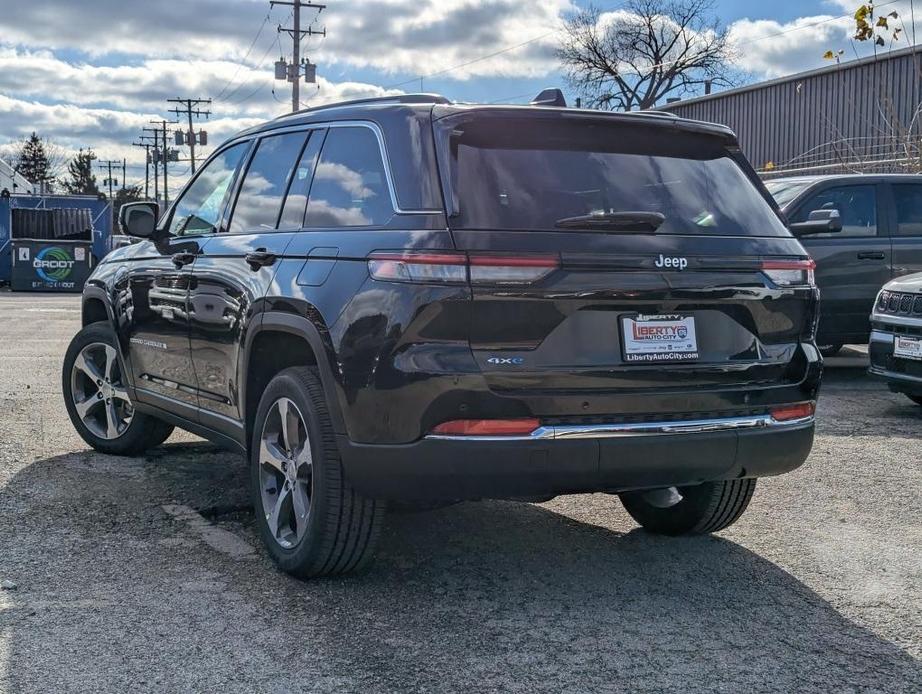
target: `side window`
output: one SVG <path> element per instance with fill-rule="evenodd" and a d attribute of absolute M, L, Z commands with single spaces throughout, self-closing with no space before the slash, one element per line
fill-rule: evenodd
<path fill-rule="evenodd" d="M 809 239 L 825 237 L 865 237 L 877 235 L 877 207 L 875 185 L 862 185 L 860 186 L 846 186 L 827 189 L 815 195 L 802 205 L 791 221 L 796 222 L 806 221 L 811 211 L 823 209 L 837 209 L 840 213 L 843 224 L 842 232 L 810 235 Z"/>
<path fill-rule="evenodd" d="M 249 143 L 240 143 L 225 150 L 213 159 L 199 172 L 189 188 L 184 191 L 175 205 L 169 225 L 169 233 L 177 236 L 215 233 L 220 220 L 229 186 Z"/>
<path fill-rule="evenodd" d="M 393 216 L 394 212 L 389 195 L 388 185 L 377 137 L 370 129 L 363 127 L 330 128 L 326 138 L 311 186 L 305 226 L 312 227 L 354 227 L 383 225 Z"/>
<path fill-rule="evenodd" d="M 279 229 L 300 229 L 303 224 L 311 182 L 316 164 L 324 140 L 325 130 L 317 130 L 312 132 L 309 140 L 302 153 L 292 178 L 283 208 L 279 223 Z"/>
<path fill-rule="evenodd" d="M 922 236 L 922 185 L 912 184 L 900 184 L 892 186 L 896 210 L 897 228 L 896 234 L 900 236 Z"/>
<path fill-rule="evenodd" d="M 233 212 L 230 225 L 230 233 L 275 229 L 289 181 L 307 137 L 307 132 L 295 132 L 262 138 L 244 176 Z"/>

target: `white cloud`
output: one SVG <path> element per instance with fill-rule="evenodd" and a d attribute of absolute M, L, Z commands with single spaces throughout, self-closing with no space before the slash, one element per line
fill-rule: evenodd
<path fill-rule="evenodd" d="M 91 147 L 104 159 L 127 159 L 134 169 L 134 181 L 143 176 L 144 150 L 131 144 L 152 121 L 168 116 L 166 98 L 182 94 L 210 94 L 218 91 L 233 78 L 224 100 L 213 103 L 211 119 L 195 124 L 209 132 L 210 144 L 205 153 L 239 131 L 287 112 L 290 107 L 288 84 L 274 82 L 271 73 L 226 61 L 151 59 L 138 64 L 109 67 L 63 61 L 47 50 L 33 51 L 0 47 L 0 155 L 10 159 L 14 148 L 11 144 L 34 131 L 47 138 L 71 155 L 81 148 Z M 302 91 L 302 102 L 312 105 L 398 92 L 359 82 L 333 83 L 319 76 L 317 86 L 305 85 Z M 176 184 L 185 179 L 181 173 L 186 166 L 176 164 Z"/>
<path fill-rule="evenodd" d="M 452 78 L 465 79 L 475 76 L 505 76 L 532 77 L 543 76 L 557 67 L 554 49 L 562 15 L 575 8 L 570 0 L 536 0 L 524 3 L 519 0 L 493 0 L 489 2 L 474 2 L 470 0 L 354 0 L 347 9 L 338 4 L 335 12 L 329 9 L 324 15 L 329 37 L 319 45 L 318 58 L 358 67 L 371 67 L 384 72 L 432 73 L 479 58 L 494 51 L 528 42 L 525 46 L 453 71 Z"/>
<path fill-rule="evenodd" d="M 868 42 L 863 43 L 852 40 L 855 30 L 855 22 L 852 16 L 858 4 L 853 0 L 828 0 L 829 14 L 801 17 L 785 24 L 770 20 L 739 20 L 731 25 L 730 33 L 738 54 L 738 67 L 752 74 L 755 79 L 778 77 L 831 64 L 822 57 L 827 50 L 842 51 L 841 62 L 873 54 L 873 46 Z M 878 3 L 878 16 L 896 11 L 900 18 L 892 21 L 894 26 L 904 30 L 904 35 L 891 45 L 893 49 L 908 46 L 912 30 L 910 2 Z M 881 50 L 892 48 L 889 44 Z"/>
<path fill-rule="evenodd" d="M 79 2 L 32 0 L 5 6 L 0 16 L 0 154 L 9 154 L 9 144 L 34 130 L 71 152 L 91 145 L 103 158 L 126 158 L 136 167 L 143 164 L 143 150 L 130 146 L 150 120 L 168 116 L 166 98 L 181 96 L 216 96 L 211 121 L 201 122 L 214 146 L 241 128 L 289 111 L 289 84 L 273 80 L 272 63 L 280 49 L 288 56 L 289 40 L 276 34 L 276 24 L 287 22 L 288 8 L 276 7 L 264 23 L 269 7 L 266 0 L 158 0 L 155 13 L 147 3 L 106 0 Z M 572 8 L 571 0 L 539 0 L 525 4 L 515 0 L 355 0 L 338 2 L 322 14 L 329 38 L 304 40 L 309 55 L 320 67 L 317 85 L 302 85 L 302 103 L 307 105 L 400 92 L 358 80 L 331 81 L 323 74 L 347 74 L 352 70 L 374 71 L 389 85 L 392 73 L 431 73 L 519 43 L 529 44 L 450 73 L 459 80 L 482 75 L 536 76 L 546 74 L 556 66 L 552 44 L 561 13 Z"/>
<path fill-rule="evenodd" d="M 541 76 L 554 66 L 553 34 L 560 26 L 561 14 L 573 8 L 571 0 L 534 0 L 525 4 L 518 0 L 356 0 L 338 2 L 319 17 L 316 26 L 326 25 L 327 39 L 306 39 L 305 46 L 318 61 L 352 67 L 370 67 L 383 72 L 430 72 L 480 57 L 490 51 L 525 42 L 547 33 L 543 40 L 454 72 L 452 76 L 487 75 Z M 186 60 L 242 60 L 269 10 L 266 0 L 158 0 L 155 12 L 148 3 L 102 0 L 90 2 L 64 2 L 52 0 L 33 0 L 6 6 L 0 16 L 0 36 L 6 45 L 42 47 L 53 50 L 76 49 L 96 58 L 110 54 Z M 277 24 L 290 24 L 284 7 L 276 7 L 246 61 L 253 67 L 267 55 L 274 58 Z M 287 36 L 281 35 L 284 52 L 289 53 Z"/>

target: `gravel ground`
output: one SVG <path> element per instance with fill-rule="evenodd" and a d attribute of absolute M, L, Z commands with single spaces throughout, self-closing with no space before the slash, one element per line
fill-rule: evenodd
<path fill-rule="evenodd" d="M 736 525 L 715 537 L 662 539 L 640 532 L 612 496 L 568 496 L 542 505 L 498 502 L 470 503 L 423 514 L 390 516 L 374 569 L 362 577 L 301 583 L 275 571 L 259 548 L 247 502 L 244 460 L 182 432 L 144 457 L 121 459 L 90 452 L 70 426 L 61 400 L 59 370 L 67 342 L 79 326 L 79 297 L 0 294 L 0 582 L 0 607 L 0 692 L 129 691 L 666 691 L 922 691 L 922 468 L 919 443 L 922 409 L 865 377 L 860 353 L 831 361 L 819 410 L 819 435 L 809 463 L 792 475 L 761 481 L 749 510 Z"/>

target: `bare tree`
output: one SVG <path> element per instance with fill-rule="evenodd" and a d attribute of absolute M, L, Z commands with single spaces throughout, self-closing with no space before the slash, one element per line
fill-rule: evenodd
<path fill-rule="evenodd" d="M 594 5 L 577 12 L 566 21 L 563 42 L 558 51 L 570 85 L 586 99 L 587 105 L 610 110 L 648 109 L 669 96 L 681 96 L 698 91 L 706 84 L 731 86 L 731 64 L 733 58 L 727 31 L 713 12 L 714 0 L 629 0 L 618 13 L 604 14 Z"/>

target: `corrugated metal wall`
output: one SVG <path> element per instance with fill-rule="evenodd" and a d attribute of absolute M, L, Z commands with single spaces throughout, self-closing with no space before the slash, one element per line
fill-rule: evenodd
<path fill-rule="evenodd" d="M 736 132 L 747 157 L 761 170 L 771 161 L 778 171 L 787 170 L 819 171 L 828 170 L 891 171 L 917 167 L 922 171 L 922 153 L 919 135 L 922 131 L 922 117 L 916 115 L 922 96 L 922 48 L 910 48 L 881 55 L 877 58 L 859 60 L 717 94 L 670 104 L 662 108 L 683 117 L 726 124 Z"/>

